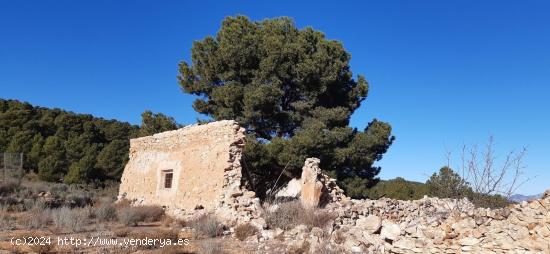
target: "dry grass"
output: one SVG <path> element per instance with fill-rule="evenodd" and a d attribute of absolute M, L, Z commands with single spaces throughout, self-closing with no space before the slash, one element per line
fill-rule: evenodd
<path fill-rule="evenodd" d="M 4 211 L 0 211 L 0 230 L 5 231 L 14 229 L 15 227 L 16 218 Z"/>
<path fill-rule="evenodd" d="M 89 223 L 90 210 L 87 208 L 77 208 L 73 209 L 66 207 L 60 208 L 51 210 L 51 216 L 53 220 L 55 226 L 61 229 L 68 229 L 74 232 L 79 232 L 83 231 L 85 226 Z"/>
<path fill-rule="evenodd" d="M 221 254 L 228 253 L 224 251 L 224 247 L 222 242 L 213 239 L 209 239 L 209 240 L 202 241 L 200 244 L 201 252 L 199 253 L 210 254 Z"/>
<path fill-rule="evenodd" d="M 293 201 L 291 202 L 281 203 L 276 211 L 266 211 L 265 216 L 266 223 L 271 228 L 279 228 L 287 230 L 303 224 L 310 228 L 314 227 L 318 227 L 322 228 L 337 217 L 336 216 L 324 210 L 304 207 L 299 201 Z"/>
<path fill-rule="evenodd" d="M 290 247 L 287 251 L 288 254 L 302 254 L 309 253 L 310 248 L 310 244 L 308 241 L 304 241 L 299 244 L 290 246 Z"/>
<path fill-rule="evenodd" d="M 12 193 L 17 191 L 20 187 L 21 183 L 20 180 L 12 178 L 8 178 L 0 182 L 0 196 L 4 196 Z"/>
<path fill-rule="evenodd" d="M 184 220 L 175 218 L 165 215 L 162 220 L 162 225 L 166 227 L 179 228 L 183 227 L 187 224 L 186 223 Z"/>
<path fill-rule="evenodd" d="M 120 222 L 127 226 L 137 226 L 139 222 L 152 222 L 159 221 L 163 217 L 164 213 L 164 209 L 159 206 L 138 206 L 134 207 L 130 206 L 122 206 L 118 211 L 117 215 Z"/>
<path fill-rule="evenodd" d="M 188 226 L 195 229 L 199 233 L 204 236 L 209 237 L 214 237 L 221 236 L 223 232 L 223 226 L 214 215 L 205 215 L 193 220 L 188 222 L 187 225 Z"/>
<path fill-rule="evenodd" d="M 234 229 L 234 231 L 236 238 L 242 241 L 251 236 L 253 236 L 259 233 L 258 229 L 254 226 L 249 223 L 245 223 L 238 226 Z"/>
<path fill-rule="evenodd" d="M 95 219 L 96 218 L 100 221 L 115 221 L 117 218 L 117 211 L 113 203 L 109 200 L 102 200 L 95 208 L 93 212 L 94 212 Z"/>
<path fill-rule="evenodd" d="M 35 209 L 30 211 L 23 223 L 26 228 L 31 229 L 39 229 L 44 228 L 48 226 L 52 220 L 52 217 L 49 210 L 43 209 Z"/>
<path fill-rule="evenodd" d="M 130 229 L 126 227 L 122 227 L 122 228 L 113 229 L 113 234 L 118 237 L 127 237 L 131 230 Z"/>

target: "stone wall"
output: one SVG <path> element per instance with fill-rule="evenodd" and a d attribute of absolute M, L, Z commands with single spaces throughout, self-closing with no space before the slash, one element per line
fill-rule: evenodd
<path fill-rule="evenodd" d="M 180 129 L 131 140 L 130 145 L 129 160 L 122 176 L 119 194 L 119 198 L 131 199 L 135 204 L 146 205 L 158 205 L 165 206 L 169 212 L 181 214 L 189 213 L 196 209 L 211 211 L 223 207 L 233 193 L 240 192 L 241 178 L 241 171 L 240 160 L 244 143 L 244 130 L 235 121 L 220 121 L 201 125 L 192 125 Z M 172 188 L 164 188 L 161 175 L 163 170 L 173 170 L 173 179 Z"/>
<path fill-rule="evenodd" d="M 318 253 L 329 249 L 338 253 L 550 253 L 550 189 L 545 193 L 541 199 L 515 204 L 499 209 L 475 208 L 473 204 L 466 199 L 444 199 L 429 197 L 412 201 L 403 201 L 384 198 L 377 200 L 360 200 L 347 198 L 335 184 L 335 180 L 319 173 L 318 159 L 308 158 L 302 170 L 309 171 L 301 176 L 310 180 L 301 179 L 302 185 L 294 190 L 287 188 L 281 189 L 283 196 L 297 197 L 309 204 L 312 199 L 317 200 L 325 194 L 329 197 L 327 204 L 320 210 L 332 214 L 335 219 L 323 228 L 308 228 L 299 226 L 281 233 L 283 240 L 289 247 L 287 252 L 298 246 L 309 246 L 309 253 Z M 304 191 L 309 185 L 304 183 L 315 180 L 317 184 L 322 184 L 324 193 L 311 195 L 317 191 Z M 275 228 L 262 231 L 262 236 L 270 236 L 279 231 Z M 260 238 L 260 242 L 268 243 L 273 240 Z"/>

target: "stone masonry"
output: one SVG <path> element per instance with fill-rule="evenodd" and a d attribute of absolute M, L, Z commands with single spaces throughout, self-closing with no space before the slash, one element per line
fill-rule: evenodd
<path fill-rule="evenodd" d="M 345 196 L 335 180 L 321 173 L 318 158 L 307 158 L 301 179 L 294 179 L 278 192 L 277 197 L 288 197 L 300 200 L 304 206 L 331 214 L 333 218 L 322 228 L 299 225 L 289 230 L 268 227 L 263 217 L 266 210 L 272 211 L 281 207 L 276 204 L 261 204 L 255 193 L 242 188 L 240 163 L 245 139 L 244 130 L 234 121 L 221 121 L 200 125 L 195 125 L 146 137 L 131 140 L 130 159 L 123 173 L 118 199 L 127 199 L 138 205 L 160 205 L 166 207 L 169 214 L 187 219 L 208 213 L 213 214 L 232 230 L 239 224 L 248 223 L 258 228 L 260 234 L 251 238 L 259 253 L 273 253 L 290 252 L 295 247 L 308 246 L 308 253 L 325 253 L 329 251 L 336 253 L 550 253 L 550 189 L 541 199 L 512 205 L 499 209 L 476 208 L 467 200 L 443 199 L 427 197 L 420 200 L 403 201 L 384 198 L 377 200 L 356 200 Z M 273 246 L 283 246 L 290 248 L 276 252 Z"/>
<path fill-rule="evenodd" d="M 201 125 L 191 125 L 180 129 L 131 140 L 130 145 L 129 161 L 126 166 L 122 177 L 119 193 L 119 199 L 127 199 L 138 205 L 160 205 L 165 207 L 170 215 L 185 216 L 192 214 L 214 212 L 229 219 L 236 216 L 236 211 L 251 217 L 250 213 L 238 211 L 236 203 L 242 202 L 249 206 L 253 204 L 259 204 L 259 200 L 255 198 L 255 194 L 241 188 L 241 168 L 240 164 L 245 135 L 244 130 L 234 121 L 220 121 Z M 240 207 L 246 207 L 241 203 Z"/>

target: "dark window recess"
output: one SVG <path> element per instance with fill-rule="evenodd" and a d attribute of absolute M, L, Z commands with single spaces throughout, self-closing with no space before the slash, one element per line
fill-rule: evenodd
<path fill-rule="evenodd" d="M 172 188 L 173 173 L 172 170 L 168 170 L 164 172 L 164 188 Z"/>

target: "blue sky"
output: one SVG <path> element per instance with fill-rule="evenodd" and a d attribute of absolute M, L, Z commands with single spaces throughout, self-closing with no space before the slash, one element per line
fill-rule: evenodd
<path fill-rule="evenodd" d="M 0 97 L 27 101 L 36 105 L 59 108 L 137 123 L 141 112 L 147 109 L 173 116 L 181 123 L 193 123 L 198 116 L 191 108 L 193 97 L 180 92 L 176 79 L 178 61 L 189 60 L 192 42 L 213 34 L 218 30 L 222 19 L 230 15 L 243 14 L 255 20 L 281 16 L 293 17 L 298 27 L 311 26 L 326 33 L 328 38 L 341 41 L 352 56 L 351 66 L 355 74 L 365 74 L 371 85 L 369 97 L 352 118 L 352 125 L 362 129 L 374 117 L 391 123 L 397 140 L 379 164 L 383 169 L 380 177 L 386 179 L 401 176 L 407 179 L 423 181 L 446 162 L 446 152 L 452 153 L 451 165 L 458 165 L 460 150 L 464 144 L 483 144 L 491 133 L 495 137 L 500 158 L 508 151 L 527 146 L 526 175 L 534 178 L 519 190 L 526 194 L 539 193 L 550 187 L 550 14 L 550 3 L 546 1 L 274 1 L 102 1 L 7 1 L 0 1 Z"/>

